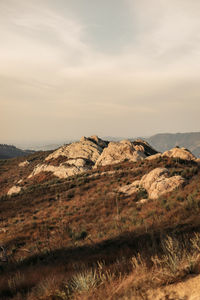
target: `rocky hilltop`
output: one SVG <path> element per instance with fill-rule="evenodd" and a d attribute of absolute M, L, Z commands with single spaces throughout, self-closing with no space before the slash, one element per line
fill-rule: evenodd
<path fill-rule="evenodd" d="M 137 139 L 133 141 L 125 140 L 111 142 L 95 136 L 83 137 L 78 141 L 63 146 L 54 151 L 39 151 L 24 157 L 20 157 L 0 161 L 0 270 L 1 274 L 0 287 L 0 300 L 21 299 L 34 300 L 67 299 L 84 300 L 95 299 L 135 299 L 139 300 L 166 299 L 200 299 L 199 292 L 196 288 L 200 281 L 200 217 L 200 190 L 199 186 L 200 170 L 200 161 L 186 148 L 174 147 L 162 153 L 143 140 Z"/>
<path fill-rule="evenodd" d="M 113 142 L 105 141 L 95 135 L 90 137 L 82 137 L 79 142 L 75 142 L 69 145 L 66 145 L 59 148 L 46 157 L 44 163 L 36 166 L 33 171 L 29 176 L 29 179 L 36 175 L 42 172 L 52 172 L 56 176 L 62 178 L 66 178 L 73 175 L 95 168 L 102 166 L 119 163 L 125 161 L 130 161 L 135 162 L 147 158 L 148 156 L 157 154 L 157 151 L 152 148 L 148 143 L 142 140 L 138 140 L 131 142 L 128 140 L 123 140 L 119 142 Z"/>
<path fill-rule="evenodd" d="M 86 172 L 90 170 L 94 170 L 104 166 L 118 164 L 126 161 L 131 162 L 136 162 L 145 160 L 153 160 L 158 159 L 162 160 L 164 157 L 168 157 L 178 159 L 189 161 L 196 161 L 196 157 L 191 152 L 185 148 L 176 147 L 162 153 L 158 152 L 145 141 L 141 139 L 136 139 L 135 141 L 123 140 L 119 142 L 111 142 L 103 140 L 97 136 L 93 136 L 89 137 L 82 137 L 79 142 L 75 142 L 61 147 L 47 155 L 40 163 L 35 165 L 31 172 L 25 177 L 21 178 L 7 190 L 7 194 L 10 195 L 18 193 L 27 186 L 24 183 L 40 176 L 44 177 L 50 174 L 61 179 L 65 178 Z M 158 169 L 157 169 L 148 174 L 147 174 L 139 181 L 134 182 L 127 186 L 121 187 L 119 191 L 126 194 L 137 193 L 139 189 L 144 188 L 150 199 L 157 198 L 164 193 L 169 192 L 182 185 L 185 181 L 179 176 L 169 177 L 166 168 L 164 173 Z M 18 164 L 19 170 L 25 169 L 30 170 L 29 160 L 25 160 Z M 149 185 L 149 178 L 151 178 L 152 184 Z"/>

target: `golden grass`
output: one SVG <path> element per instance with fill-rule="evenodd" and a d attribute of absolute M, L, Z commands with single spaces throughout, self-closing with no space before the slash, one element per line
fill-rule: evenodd
<path fill-rule="evenodd" d="M 152 287 L 157 288 L 180 281 L 192 274 L 199 274 L 200 226 L 199 214 L 200 206 L 199 165 L 192 162 L 176 161 L 167 158 L 162 160 L 138 162 L 134 163 L 126 162 L 116 165 L 108 166 L 66 179 L 59 179 L 52 177 L 48 174 L 42 174 L 26 184 L 27 188 L 18 195 L 10 197 L 3 197 L 0 202 L 0 218 L 2 231 L 0 231 L 1 243 L 6 247 L 8 256 L 8 264 L 0 265 L 0 299 L 13 299 L 21 295 L 22 299 L 66 299 L 70 298 L 79 299 L 147 299 L 147 291 Z M 151 200 L 140 206 L 136 205 L 137 195 L 127 197 L 116 192 L 117 188 L 140 178 L 146 173 L 158 166 L 168 168 L 172 174 L 181 174 L 187 179 L 187 183 L 184 187 L 157 200 Z M 2 163 L 0 188 L 11 185 L 16 173 L 19 159 Z M 29 171 L 45 157 L 44 152 L 39 155 L 33 154 L 33 162 L 29 167 Z M 81 277 L 89 289 L 81 290 L 74 288 L 72 282 L 81 282 Z M 93 280 L 93 284 L 87 283 L 87 274 Z"/>

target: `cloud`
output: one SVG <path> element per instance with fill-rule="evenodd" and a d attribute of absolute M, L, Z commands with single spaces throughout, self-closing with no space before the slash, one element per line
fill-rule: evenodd
<path fill-rule="evenodd" d="M 4 116 L 1 120 L 1 127 L 7 128 L 0 135 L 5 141 L 8 137 L 12 140 L 17 136 L 21 136 L 21 140 L 26 139 L 28 123 L 30 139 L 56 139 L 58 131 L 61 138 L 66 136 L 75 137 L 91 132 L 91 127 L 97 133 L 115 135 L 133 136 L 150 134 L 156 131 L 183 130 L 198 130 L 199 126 L 197 115 L 200 111 L 199 99 L 200 51 L 200 22 L 198 14 L 200 7 L 199 1 L 173 0 L 168 1 L 158 0 L 122 1 L 116 2 L 115 10 L 111 9 L 114 3 L 94 1 L 91 11 L 90 1 L 81 2 L 61 1 L 55 2 L 48 0 L 42 1 L 2 0 L 0 4 L 0 34 L 1 38 L 0 59 L 0 84 L 1 88 L 0 103 Z M 104 41 L 99 28 L 104 31 L 109 28 Z M 185 124 L 184 119 L 188 116 L 187 111 L 191 113 L 190 121 Z M 127 31 L 129 35 L 124 39 L 119 37 Z M 11 124 L 15 124 L 15 131 L 11 130 Z"/>

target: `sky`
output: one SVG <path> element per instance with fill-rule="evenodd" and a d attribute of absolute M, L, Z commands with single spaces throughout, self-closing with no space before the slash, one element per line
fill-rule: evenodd
<path fill-rule="evenodd" d="M 21 145 L 37 143 L 44 144 L 78 138 L 95 134 L 102 136 L 118 136 L 127 137 L 148 136 L 163 132 L 181 132 L 200 131 L 200 20 L 199 16 L 200 0 L 51 0 L 0 0 L 0 143 L 9 143 Z"/>

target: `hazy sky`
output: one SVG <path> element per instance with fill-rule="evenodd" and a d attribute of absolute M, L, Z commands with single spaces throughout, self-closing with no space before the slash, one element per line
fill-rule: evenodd
<path fill-rule="evenodd" d="M 102 136 L 123 136 L 130 137 L 151 135 L 160 132 L 200 131 L 200 0 L 55 0 L 0 0 L 0 143 L 26 143 L 37 142 L 44 143 L 95 134 Z"/>

